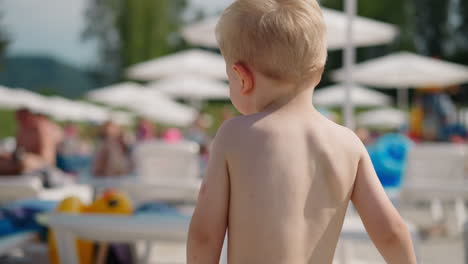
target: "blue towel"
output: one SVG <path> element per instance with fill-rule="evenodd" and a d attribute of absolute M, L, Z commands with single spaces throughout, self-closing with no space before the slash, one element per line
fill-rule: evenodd
<path fill-rule="evenodd" d="M 175 206 L 171 206 L 171 205 L 159 202 L 149 202 L 144 204 L 137 208 L 135 212 L 136 215 L 147 214 L 155 214 L 168 217 L 186 218 L 189 217 L 185 215 L 180 212 Z"/>
<path fill-rule="evenodd" d="M 10 220 L 0 218 L 0 237 L 2 237 L 10 235 L 15 233 L 16 231 L 15 227 L 13 225 Z"/>
<path fill-rule="evenodd" d="M 0 209 L 0 236 L 6 236 L 25 231 L 33 231 L 44 232 L 45 228 L 38 223 L 36 219 L 38 214 L 53 211 L 57 205 L 57 202 L 42 201 L 32 200 L 21 200 L 12 203 Z"/>

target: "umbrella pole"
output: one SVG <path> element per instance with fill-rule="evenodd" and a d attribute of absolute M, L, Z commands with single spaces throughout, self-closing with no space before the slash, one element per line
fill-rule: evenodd
<path fill-rule="evenodd" d="M 409 90 L 406 88 L 402 89 L 398 89 L 397 92 L 397 99 L 398 107 L 403 110 L 407 110 L 409 107 Z"/>
<path fill-rule="evenodd" d="M 352 74 L 356 58 L 356 53 L 353 36 L 354 21 L 357 11 L 357 0 L 345 0 L 345 7 L 348 18 L 347 32 L 346 33 L 347 41 L 345 49 L 343 58 L 345 66 L 346 77 L 346 81 L 345 83 L 347 88 L 345 94 L 345 103 L 343 108 L 345 126 L 351 129 L 355 129 L 354 114 L 354 107 L 352 99 L 352 91 L 354 82 Z"/>

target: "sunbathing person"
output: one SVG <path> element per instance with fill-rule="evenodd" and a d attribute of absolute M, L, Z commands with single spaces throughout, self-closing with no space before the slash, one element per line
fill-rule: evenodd
<path fill-rule="evenodd" d="M 320 114 L 312 105 L 312 95 L 322 76 L 327 56 L 326 30 L 321 11 L 316 0 L 236 0 L 223 14 L 217 28 L 217 36 L 220 48 L 226 61 L 232 102 L 244 116 L 231 119 L 222 126 L 213 143 L 208 170 L 201 188 L 197 206 L 193 215 L 188 238 L 187 264 L 218 264 L 225 235 L 228 229 L 228 262 L 234 264 L 331 264 L 350 201 L 354 204 L 373 242 L 389 264 L 416 264 L 416 259 L 408 228 L 390 201 L 378 179 L 366 149 L 354 132 L 338 125 Z"/>
<path fill-rule="evenodd" d="M 16 112 L 17 129 L 16 142 L 16 150 L 12 153 L 0 157 L 0 175 L 18 175 L 43 169 L 49 167 L 54 167 L 56 158 L 56 151 L 58 143 L 61 139 L 61 129 L 46 117 L 42 115 L 32 113 L 26 109 L 21 109 Z"/>
<path fill-rule="evenodd" d="M 130 150 L 123 137 L 123 133 L 120 127 L 112 121 L 108 121 L 101 127 L 99 136 L 100 138 L 94 159 L 92 171 L 93 175 L 99 177 L 112 177 L 128 175 L 132 170 L 132 165 L 130 157 Z"/>

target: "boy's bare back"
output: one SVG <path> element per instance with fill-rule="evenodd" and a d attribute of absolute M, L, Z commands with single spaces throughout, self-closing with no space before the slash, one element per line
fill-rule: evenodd
<path fill-rule="evenodd" d="M 215 140 L 208 172 L 201 190 L 197 207 L 191 225 L 188 248 L 188 263 L 218 263 L 226 230 L 228 230 L 228 263 L 266 263 L 271 264 L 310 263 L 331 264 L 349 203 L 353 202 L 372 240 L 387 262 L 391 264 L 415 264 L 416 260 L 409 232 L 405 224 L 386 195 L 376 175 L 366 149 L 353 132 L 326 119 L 312 107 L 299 109 L 292 104 L 276 110 L 236 118 L 223 125 Z"/>
<path fill-rule="evenodd" d="M 229 216 L 229 263 L 331 263 L 351 195 L 359 161 L 360 144 L 352 132 L 329 121 L 311 109 L 311 113 L 297 113 L 282 110 L 245 117 L 241 117 L 228 124 L 231 141 L 223 143 L 228 150 L 230 189 Z"/>

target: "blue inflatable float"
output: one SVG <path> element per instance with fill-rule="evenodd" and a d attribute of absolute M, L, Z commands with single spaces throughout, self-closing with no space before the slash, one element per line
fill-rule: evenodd
<path fill-rule="evenodd" d="M 409 151 L 412 146 L 412 142 L 405 136 L 400 134 L 388 134 L 388 135 L 381 137 L 374 145 L 369 147 L 368 150 L 376 172 L 382 184 L 386 188 L 399 188 L 402 184 L 407 157 Z"/>

